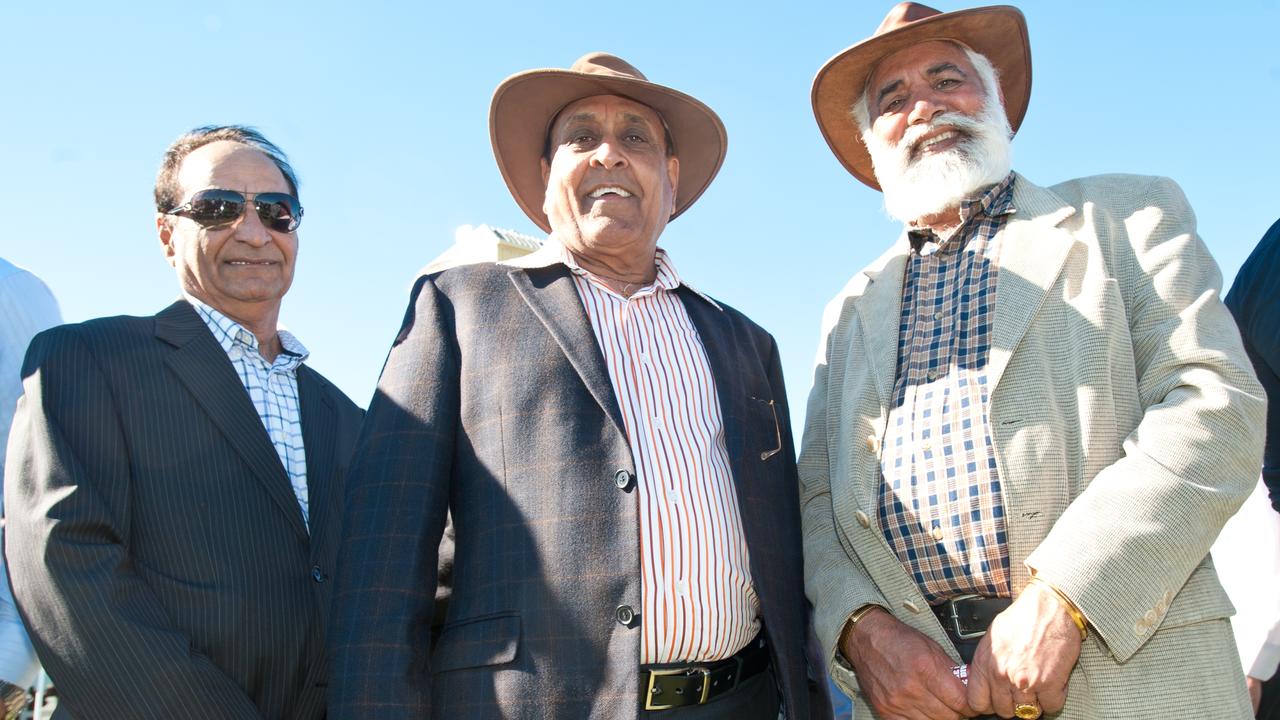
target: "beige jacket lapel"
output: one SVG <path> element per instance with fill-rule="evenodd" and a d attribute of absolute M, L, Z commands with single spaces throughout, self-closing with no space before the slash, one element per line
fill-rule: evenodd
<path fill-rule="evenodd" d="M 1052 191 L 1039 187 L 1017 174 L 1014 186 L 1013 201 L 1015 212 L 1002 232 L 991 348 L 988 364 L 988 392 L 994 393 L 1014 351 L 1056 280 L 1075 241 L 1071 234 L 1058 226 L 1076 211 Z"/>

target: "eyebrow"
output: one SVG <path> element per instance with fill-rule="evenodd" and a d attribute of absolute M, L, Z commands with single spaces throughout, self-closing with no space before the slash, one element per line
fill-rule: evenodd
<path fill-rule="evenodd" d="M 968 77 L 956 64 L 949 62 L 943 62 L 926 70 L 926 74 L 931 75 L 935 75 L 947 71 L 953 71 L 964 77 Z"/>
<path fill-rule="evenodd" d="M 876 98 L 876 102 L 878 106 L 883 101 L 884 97 L 895 91 L 904 84 L 902 80 L 898 80 L 891 83 L 880 90 Z"/>

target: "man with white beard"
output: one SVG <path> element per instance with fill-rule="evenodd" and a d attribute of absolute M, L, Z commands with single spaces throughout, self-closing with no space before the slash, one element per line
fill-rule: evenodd
<path fill-rule="evenodd" d="M 1113 174 L 1040 187 L 1011 170 L 1010 141 L 1026 113 L 1031 77 L 1026 25 L 1021 12 L 1007 5 L 943 13 L 915 3 L 896 5 L 874 35 L 836 55 L 818 72 L 813 89 L 814 114 L 835 155 L 861 182 L 883 191 L 886 210 L 907 225 L 891 249 L 854 277 L 827 308 L 800 459 L 807 592 L 815 607 L 815 626 L 837 684 L 855 697 L 856 717 L 931 719 L 989 716 L 1028 718 L 1247 718 L 1250 707 L 1227 619 L 1233 611 L 1206 556 L 1215 535 L 1257 482 L 1265 402 L 1230 316 L 1219 300 L 1221 275 L 1195 230 L 1193 214 L 1177 185 L 1167 179 Z"/>

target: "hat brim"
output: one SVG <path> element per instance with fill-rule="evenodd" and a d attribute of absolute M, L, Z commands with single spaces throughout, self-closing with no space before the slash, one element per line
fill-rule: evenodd
<path fill-rule="evenodd" d="M 551 232 L 549 220 L 542 209 L 545 191 L 540 164 L 551 123 L 563 108 L 577 100 L 598 95 L 617 95 L 626 97 L 654 109 L 663 119 L 672 137 L 680 163 L 680 172 L 672 220 L 685 211 L 707 188 L 721 167 L 727 148 L 727 134 L 718 116 L 707 106 L 693 97 L 667 87 L 636 79 L 587 74 L 561 69 L 529 70 L 512 76 L 496 88 L 491 104 L 490 117 L 491 140 L 498 166 L 509 189 L 526 215 L 544 231 Z"/>
<path fill-rule="evenodd" d="M 1025 118 L 1031 87 L 1031 61 L 1026 22 L 1022 12 L 1011 6 L 991 6 L 935 15 L 860 42 L 835 55 L 818 71 L 812 86 L 812 105 L 820 129 L 832 151 L 848 171 L 868 186 L 880 191 L 870 156 L 852 113 L 853 104 L 863 96 L 869 76 L 884 58 L 913 45 L 932 40 L 952 40 L 963 44 L 988 58 L 998 72 L 1006 112 L 1011 128 L 1016 132 Z"/>

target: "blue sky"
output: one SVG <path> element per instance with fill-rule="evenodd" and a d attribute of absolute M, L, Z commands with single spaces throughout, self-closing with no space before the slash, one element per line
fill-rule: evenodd
<path fill-rule="evenodd" d="M 0 7 L 0 255 L 39 273 L 53 289 L 69 322 L 111 314 L 152 314 L 176 298 L 177 284 L 155 237 L 151 189 L 161 152 L 181 131 L 210 122 L 254 124 L 286 150 L 300 173 L 305 209 L 297 281 L 285 301 L 282 319 L 312 350 L 312 363 L 362 405 L 367 404 L 416 271 L 450 245 L 457 225 L 482 223 L 535 233 L 506 190 L 489 149 L 487 114 L 492 90 L 509 74 L 534 67 L 566 67 L 589 50 L 621 54 L 651 78 L 701 98 L 720 114 L 729 132 L 729 156 L 718 179 L 692 209 L 668 227 L 662 241 L 688 282 L 747 313 L 779 339 L 797 431 L 803 416 L 822 308 L 854 272 L 881 253 L 900 231 L 881 210 L 880 196 L 847 175 L 825 146 L 809 107 L 810 82 L 823 61 L 874 31 L 892 3 L 707 3 L 687 0 L 620 5 L 415 3 L 7 3 Z M 1016 168 L 1040 185 L 1107 171 L 1168 175 L 1180 182 L 1198 213 L 1200 232 L 1229 280 L 1266 228 L 1280 216 L 1280 143 L 1274 138 L 1280 110 L 1280 0 L 1245 0 L 1225 11 L 1210 3 L 1035 2 L 1021 6 L 1028 19 L 1034 69 L 1030 110 L 1014 146 Z"/>

